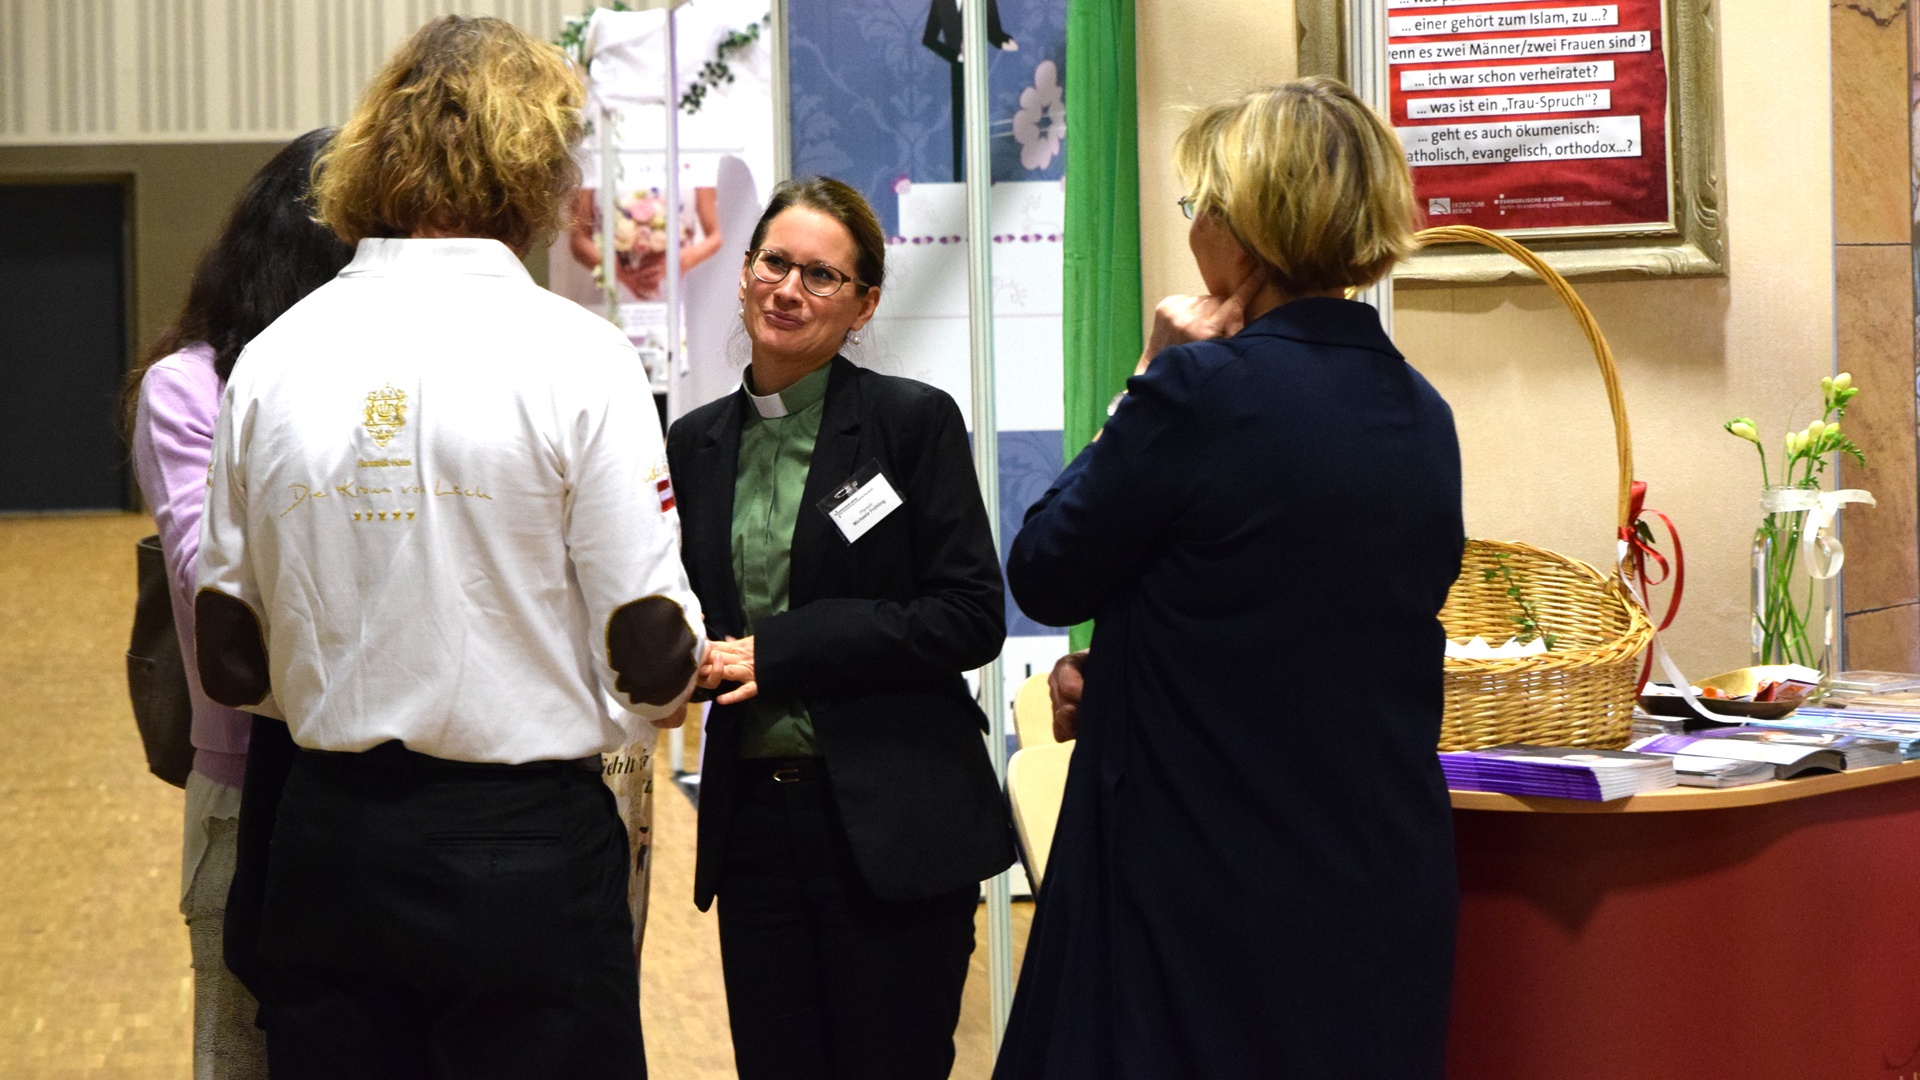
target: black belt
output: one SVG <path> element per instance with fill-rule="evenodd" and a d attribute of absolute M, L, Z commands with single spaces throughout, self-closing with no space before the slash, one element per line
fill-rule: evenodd
<path fill-rule="evenodd" d="M 745 782 L 757 784 L 762 783 L 786 784 L 824 780 L 828 775 L 824 757 L 801 757 L 796 758 L 753 758 L 741 760 L 742 777 Z"/>
<path fill-rule="evenodd" d="M 340 752 L 301 748 L 302 754 L 329 765 L 489 776 L 576 771 L 599 773 L 603 772 L 603 758 L 598 753 L 573 759 L 546 759 L 520 763 L 471 762 L 440 758 L 410 750 L 397 740 L 389 740 L 362 752 Z"/>

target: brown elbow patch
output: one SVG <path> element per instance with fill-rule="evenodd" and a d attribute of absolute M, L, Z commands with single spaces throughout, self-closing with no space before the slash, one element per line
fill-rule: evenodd
<path fill-rule="evenodd" d="M 257 614 L 244 601 L 210 588 L 198 592 L 194 606 L 197 667 L 204 692 L 214 701 L 237 709 L 257 704 L 268 696 L 271 686 L 263 628 Z"/>
<path fill-rule="evenodd" d="M 695 636 L 679 603 L 657 594 L 625 604 L 609 617 L 606 634 L 608 662 L 616 675 L 615 687 L 634 701 L 652 705 L 664 705 L 673 701 L 686 687 L 696 668 L 693 652 Z"/>

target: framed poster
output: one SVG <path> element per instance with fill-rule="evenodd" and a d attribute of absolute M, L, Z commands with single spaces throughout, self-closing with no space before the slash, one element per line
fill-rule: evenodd
<path fill-rule="evenodd" d="M 1521 238 L 1564 275 L 1586 279 L 1723 275 L 1714 0 L 1357 0 L 1385 4 L 1391 121 L 1407 153 L 1422 225 L 1471 224 Z M 1395 269 L 1396 284 L 1492 282 L 1526 273 L 1496 252 L 1426 249 Z M 1347 0 L 1301 0 L 1301 73 L 1344 74 Z"/>

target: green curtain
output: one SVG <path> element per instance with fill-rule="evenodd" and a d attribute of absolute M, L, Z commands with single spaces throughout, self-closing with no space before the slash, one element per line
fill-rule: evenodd
<path fill-rule="evenodd" d="M 1087 444 L 1105 421 L 1107 405 L 1133 371 L 1142 347 L 1138 149 L 1133 0 L 1069 0 L 1066 45 L 1066 93 L 1070 135 L 1065 194 L 1064 269 L 1064 448 L 1068 462 Z M 1072 648 L 1085 648 L 1091 635 L 1091 622 L 1071 629 Z"/>

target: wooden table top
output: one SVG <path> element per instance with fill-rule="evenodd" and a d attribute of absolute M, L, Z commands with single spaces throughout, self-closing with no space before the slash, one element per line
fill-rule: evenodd
<path fill-rule="evenodd" d="M 1773 781 L 1726 789 L 1679 787 L 1604 802 L 1536 796 L 1517 796 L 1488 792 L 1450 791 L 1454 809 L 1547 813 L 1638 813 L 1724 809 L 1775 803 L 1920 777 L 1920 759 L 1892 765 L 1847 772 L 1820 774 L 1783 781 Z"/>

